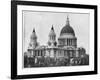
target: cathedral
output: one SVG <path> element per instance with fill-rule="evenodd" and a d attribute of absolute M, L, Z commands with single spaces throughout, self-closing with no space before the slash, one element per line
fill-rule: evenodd
<path fill-rule="evenodd" d="M 33 31 L 31 35 L 30 40 L 29 46 L 27 50 L 28 51 L 24 53 L 24 67 L 40 67 L 55 66 L 67 66 L 82 65 L 89 65 L 89 56 L 90 55 L 86 54 L 86 50 L 85 49 L 81 47 L 77 47 L 77 36 L 76 38 L 75 33 L 73 29 L 70 25 L 69 18 L 67 17 L 66 23 L 64 27 L 62 29 L 60 33 L 60 36 L 58 37 L 58 41 L 56 41 L 56 33 L 54 29 L 53 24 L 50 31 L 48 35 L 48 37 L 47 46 L 39 45 L 37 41 L 38 36 L 37 36 L 34 28 Z"/>

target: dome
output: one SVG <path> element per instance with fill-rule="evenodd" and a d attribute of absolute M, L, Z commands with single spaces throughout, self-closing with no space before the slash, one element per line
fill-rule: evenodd
<path fill-rule="evenodd" d="M 66 33 L 70 33 L 74 35 L 75 35 L 74 31 L 72 27 L 68 25 L 65 25 L 62 29 L 60 35 L 62 35 Z"/>
<path fill-rule="evenodd" d="M 75 35 L 73 28 L 70 26 L 69 22 L 69 18 L 67 17 L 66 25 L 62 28 L 60 35 L 62 35 L 66 33 L 72 33 L 70 34 Z"/>

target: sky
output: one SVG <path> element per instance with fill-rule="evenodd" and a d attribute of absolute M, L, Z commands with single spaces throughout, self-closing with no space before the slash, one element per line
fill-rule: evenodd
<path fill-rule="evenodd" d="M 34 28 L 35 28 L 36 33 L 37 37 L 37 42 L 41 45 L 47 45 L 48 40 L 49 38 L 48 36 L 52 26 L 53 25 L 56 35 L 56 41 L 58 41 L 58 38 L 60 35 L 61 30 L 64 26 L 66 24 L 67 16 L 69 16 L 70 26 L 74 29 L 75 35 L 77 38 L 77 46 L 80 47 L 84 47 L 86 50 L 87 54 L 89 54 L 89 14 L 83 13 L 71 13 L 65 12 L 67 13 L 63 12 L 65 13 L 61 12 L 45 12 L 41 11 L 43 12 L 38 11 L 40 12 L 36 11 L 23 11 L 23 51 L 27 51 L 28 46 L 30 41 L 30 37 Z"/>

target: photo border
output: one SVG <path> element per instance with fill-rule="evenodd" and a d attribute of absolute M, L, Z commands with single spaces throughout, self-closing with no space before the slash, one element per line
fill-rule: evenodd
<path fill-rule="evenodd" d="M 11 1 L 11 78 L 14 79 L 20 79 L 31 78 L 35 78 L 50 77 L 56 77 L 65 76 L 69 76 L 84 75 L 97 74 L 97 5 L 89 5 L 73 4 L 57 3 L 40 2 L 28 1 Z M 34 74 L 28 75 L 17 75 L 17 5 L 24 5 L 43 6 L 52 7 L 56 7 L 71 8 L 76 8 L 89 9 L 93 9 L 94 11 L 94 55 L 95 53 L 94 58 L 94 71 L 87 71 L 75 72 L 71 72 L 57 73 L 41 74 L 36 74 L 32 75 Z"/>

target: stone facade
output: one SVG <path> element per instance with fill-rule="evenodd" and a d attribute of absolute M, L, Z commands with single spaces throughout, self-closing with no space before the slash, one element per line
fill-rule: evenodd
<path fill-rule="evenodd" d="M 81 64 L 85 65 L 89 64 L 89 57 L 86 53 L 86 50 L 85 49 L 81 47 L 77 47 L 77 36 L 76 38 L 75 33 L 73 29 L 70 25 L 68 16 L 67 19 L 67 20 L 65 25 L 61 31 L 60 35 L 58 39 L 58 43 L 57 44 L 56 38 L 56 34 L 54 30 L 53 25 L 52 26 L 51 30 L 48 36 L 49 38 L 47 46 L 39 46 L 37 41 L 37 37 L 36 34 L 35 29 L 34 29 L 30 38 L 30 41 L 29 46 L 27 50 L 28 51 L 24 53 L 24 66 L 27 67 L 31 67 L 29 66 L 33 67 L 54 66 L 65 66 L 70 65 L 68 66 L 73 65 L 83 65 Z M 50 62 L 50 64 L 46 64 L 48 63 Z"/>

